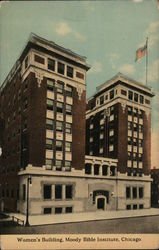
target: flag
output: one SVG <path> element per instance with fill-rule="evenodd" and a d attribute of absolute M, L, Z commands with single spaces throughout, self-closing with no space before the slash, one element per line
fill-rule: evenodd
<path fill-rule="evenodd" d="M 144 46 L 140 48 L 136 51 L 136 60 L 134 61 L 137 61 L 143 57 L 147 54 L 147 41 L 145 45 L 146 46 Z"/>

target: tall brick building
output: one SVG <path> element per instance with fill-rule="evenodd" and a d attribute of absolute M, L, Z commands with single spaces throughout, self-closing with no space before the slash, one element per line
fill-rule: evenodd
<path fill-rule="evenodd" d="M 151 89 L 120 74 L 101 86 L 97 87 L 97 92 L 88 102 L 86 112 L 86 73 L 90 68 L 86 62 L 86 58 L 60 46 L 35 35 L 32 33 L 25 47 L 0 89 L 0 144 L 2 151 L 0 158 L 0 198 L 1 210 L 16 211 L 25 214 L 28 206 L 30 214 L 48 214 L 73 213 L 86 211 L 128 209 L 150 208 L 150 178 L 149 174 L 150 162 L 150 128 L 151 124 L 150 111 L 150 99 L 153 95 Z"/>

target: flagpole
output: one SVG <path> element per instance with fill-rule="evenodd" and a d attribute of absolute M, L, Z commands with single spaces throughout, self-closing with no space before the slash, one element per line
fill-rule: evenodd
<path fill-rule="evenodd" d="M 147 87 L 147 82 L 148 78 L 147 80 L 148 72 L 148 38 L 147 36 L 146 43 L 146 51 L 147 49 L 146 54 L 146 85 Z"/>

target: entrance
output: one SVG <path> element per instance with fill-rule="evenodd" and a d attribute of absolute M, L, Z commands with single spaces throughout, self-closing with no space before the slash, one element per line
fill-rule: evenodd
<path fill-rule="evenodd" d="M 103 198 L 98 198 L 97 201 L 97 209 L 101 209 L 104 210 L 105 208 L 105 199 Z"/>

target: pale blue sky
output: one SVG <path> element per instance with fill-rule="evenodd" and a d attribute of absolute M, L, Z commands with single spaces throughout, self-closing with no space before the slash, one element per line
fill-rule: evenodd
<path fill-rule="evenodd" d="M 158 125 L 159 121 L 159 46 L 159 10 L 156 0 L 111 0 L 109 1 L 16 1 L 6 1 L 1 4 L 0 11 L 0 84 L 3 82 L 7 74 L 20 54 L 31 32 L 43 37 L 87 57 L 87 61 L 92 67 L 87 76 L 87 97 L 91 96 L 95 91 L 96 86 L 103 83 L 114 76 L 119 71 L 132 78 L 145 83 L 145 57 L 135 64 L 135 54 L 137 49 L 145 43 L 147 35 L 149 38 L 149 53 L 148 84 L 153 87 L 153 91 L 157 94 L 152 103 L 152 126 L 154 138 L 159 137 Z"/>

